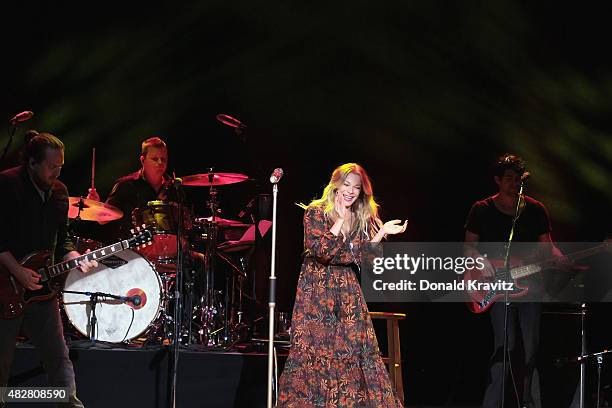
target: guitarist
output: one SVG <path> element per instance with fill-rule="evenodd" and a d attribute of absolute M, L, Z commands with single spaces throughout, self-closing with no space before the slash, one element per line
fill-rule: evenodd
<path fill-rule="evenodd" d="M 521 179 L 526 173 L 524 161 L 518 156 L 513 154 L 504 154 L 499 158 L 495 168 L 494 180 L 498 187 L 497 194 L 474 203 L 469 213 L 465 227 L 465 248 L 466 256 L 478 257 L 486 253 L 489 259 L 496 256 L 483 247 L 484 242 L 500 243 L 507 242 L 518 202 Z M 539 385 L 536 367 L 536 355 L 539 345 L 539 334 L 541 311 L 541 303 L 519 303 L 511 303 L 508 316 L 508 352 L 513 353 L 520 327 L 524 349 L 525 376 L 522 390 L 523 407 L 541 407 Z M 521 203 L 520 215 L 516 223 L 513 242 L 539 242 L 539 251 L 541 256 L 563 256 L 552 242 L 550 234 L 551 228 L 548 213 L 543 204 L 530 197 L 525 196 Z M 501 406 L 504 330 L 504 299 L 491 305 L 490 313 L 494 339 L 494 353 L 490 362 L 490 374 L 483 401 L 483 408 L 497 408 Z M 495 271 L 491 263 L 486 259 L 482 277 L 492 279 L 495 275 Z M 529 285 L 531 293 L 538 282 L 532 281 Z M 503 251 L 497 254 L 503 260 Z M 506 375 L 506 379 L 510 379 L 511 375 Z"/>
<path fill-rule="evenodd" d="M 11 273 L 14 283 L 30 290 L 41 289 L 39 273 L 23 266 L 17 262 L 32 251 L 48 250 L 65 260 L 80 256 L 67 236 L 68 193 L 65 185 L 57 180 L 64 162 L 64 144 L 52 134 L 29 131 L 27 143 L 22 154 L 22 165 L 0 172 L 0 281 L 4 287 L 0 288 L 4 293 L 14 290 L 7 274 Z M 0 386 L 6 386 L 14 353 L 16 337 L 22 329 L 39 351 L 51 386 L 66 387 L 70 402 L 65 406 L 74 407 L 84 407 L 76 395 L 76 388 L 73 368 L 63 334 L 57 299 L 52 299 L 28 304 L 20 316 L 10 319 L 0 319 Z M 84 273 L 97 266 L 97 261 L 81 262 L 81 269 Z"/>

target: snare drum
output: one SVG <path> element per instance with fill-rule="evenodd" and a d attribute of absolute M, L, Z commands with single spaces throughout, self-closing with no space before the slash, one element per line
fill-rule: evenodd
<path fill-rule="evenodd" d="M 153 238 L 152 245 L 147 246 L 139 250 L 144 256 L 156 263 L 162 264 L 175 263 L 177 254 L 178 204 L 173 202 L 155 201 L 149 201 L 146 207 L 135 208 L 132 213 L 132 221 L 134 226 L 149 225 L 155 228 L 156 234 Z M 191 229 L 191 219 L 187 209 L 184 207 L 183 218 L 184 231 Z"/>
<path fill-rule="evenodd" d="M 95 310 L 97 321 L 96 340 L 117 343 L 134 339 L 144 333 L 157 319 L 162 309 L 162 297 L 163 293 L 161 280 L 154 268 L 148 261 L 136 252 L 129 250 L 125 250 L 101 261 L 98 267 L 87 273 L 83 273 L 78 270 L 73 270 L 68 274 L 65 285 L 65 290 L 85 292 L 100 292 L 118 296 L 140 296 L 141 301 L 139 306 L 113 299 L 99 299 Z M 91 311 L 90 296 L 79 294 L 63 293 L 63 299 L 64 309 L 70 322 L 79 332 L 87 337 L 91 337 Z"/>

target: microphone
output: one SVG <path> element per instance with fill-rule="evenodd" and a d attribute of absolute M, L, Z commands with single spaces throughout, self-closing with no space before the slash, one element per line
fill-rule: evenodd
<path fill-rule="evenodd" d="M 35 115 L 32 111 L 24 111 L 22 112 L 17 114 L 12 118 L 11 118 L 9 122 L 11 125 L 15 125 L 18 123 L 26 121 L 30 119 Z"/>
<path fill-rule="evenodd" d="M 245 125 L 239 120 L 231 116 L 224 114 L 217 114 L 216 117 L 217 120 L 226 125 L 237 129 L 244 129 L 248 127 Z"/>
<path fill-rule="evenodd" d="M 181 177 L 176 177 L 173 172 L 173 174 L 171 175 L 166 175 L 164 176 L 165 180 L 163 185 L 166 190 L 168 190 L 172 188 L 177 188 L 181 187 L 183 182 Z"/>
<path fill-rule="evenodd" d="M 282 168 L 275 168 L 270 178 L 270 182 L 273 184 L 277 184 L 279 182 L 283 175 L 283 171 Z"/>
<path fill-rule="evenodd" d="M 132 296 L 126 296 L 121 298 L 124 302 L 133 304 L 135 306 L 140 306 L 142 302 L 142 299 L 140 295 L 136 295 Z"/>

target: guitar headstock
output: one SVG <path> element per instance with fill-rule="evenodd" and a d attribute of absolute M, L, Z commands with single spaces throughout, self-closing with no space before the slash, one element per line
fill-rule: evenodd
<path fill-rule="evenodd" d="M 156 234 L 155 229 L 142 223 L 142 226 L 138 226 L 130 230 L 132 236 L 127 239 L 130 248 L 143 248 L 148 245 L 152 245 L 153 236 Z"/>

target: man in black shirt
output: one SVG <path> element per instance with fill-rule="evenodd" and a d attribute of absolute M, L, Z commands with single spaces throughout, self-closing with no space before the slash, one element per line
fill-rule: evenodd
<path fill-rule="evenodd" d="M 116 181 L 105 203 L 118 207 L 124 214 L 123 218 L 109 224 L 114 235 L 113 239 L 117 237 L 129 235 L 129 230 L 133 228 L 132 215 L 134 209 L 146 207 L 148 202 L 167 199 L 172 180 L 166 173 L 168 162 L 168 152 L 165 142 L 158 137 L 152 137 L 142 142 L 140 160 L 142 167 L 137 171 L 120 178 Z M 95 190 L 90 189 L 88 197 L 99 202 L 100 198 Z"/>
<path fill-rule="evenodd" d="M 465 227 L 466 256 L 477 257 L 486 254 L 485 268 L 482 272 L 485 279 L 494 277 L 495 271 L 489 259 L 503 259 L 503 246 L 486 244 L 507 242 L 518 202 L 521 179 L 525 172 L 525 167 L 521 158 L 512 154 L 504 154 L 498 161 L 494 178 L 499 190 L 497 194 L 475 203 L 471 208 Z M 539 334 L 541 307 L 540 303 L 513 303 L 509 309 L 508 320 L 508 353 L 514 352 L 519 323 L 521 330 L 524 349 L 525 376 L 522 393 L 523 407 L 540 407 L 539 384 L 535 368 L 537 351 L 539 344 Z M 526 242 L 537 243 L 537 257 L 562 256 L 552 242 L 550 234 L 551 228 L 547 210 L 542 203 L 530 197 L 524 196 L 520 205 L 520 215 L 516 223 L 513 239 L 515 243 Z M 491 359 L 490 377 L 483 401 L 483 408 L 499 408 L 501 403 L 503 362 L 504 324 L 504 303 L 502 299 L 493 305 L 490 310 L 494 339 L 494 353 Z M 534 279 L 529 282 L 530 292 L 538 292 L 538 280 Z M 515 251 L 512 255 L 524 258 L 527 254 Z"/>
<path fill-rule="evenodd" d="M 140 223 L 150 224 L 155 221 L 158 234 L 153 237 L 152 244 L 137 251 L 154 264 L 157 272 L 162 273 L 176 273 L 177 243 L 176 237 L 178 222 L 178 215 L 177 192 L 173 185 L 173 178 L 167 174 L 168 158 L 168 150 L 165 142 L 160 137 L 152 137 L 142 141 L 140 160 L 141 168 L 137 171 L 120 178 L 116 181 L 105 203 L 115 206 L 121 210 L 124 215 L 122 219 L 111 222 L 105 227 L 107 239 L 112 240 L 118 237 L 129 234 L 129 230 Z M 202 269 L 203 255 L 191 251 L 185 261 L 198 260 L 198 268 Z M 90 190 L 88 198 L 98 201 L 101 199 L 95 190 Z M 183 225 L 187 224 L 189 218 L 187 211 L 183 209 Z M 184 249 L 186 241 L 182 240 Z"/>
<path fill-rule="evenodd" d="M 32 290 L 40 289 L 39 281 L 41 276 L 35 271 L 21 265 L 17 260 L 34 251 L 48 250 L 57 257 L 61 257 L 65 260 L 79 256 L 67 236 L 68 194 L 66 186 L 57 179 L 64 162 L 64 147 L 62 142 L 52 134 L 32 132 L 23 154 L 23 165 L 0 172 L 0 259 L 0 274 L 8 273 L 24 288 Z M 21 316 L 10 319 L 0 319 L 0 387 L 7 384 L 15 347 L 15 341 L 21 328 L 39 350 L 51 385 L 58 387 L 67 387 L 70 402 L 66 406 L 73 407 L 83 407 L 82 403 L 77 399 L 73 367 L 68 355 L 68 350 L 63 337 L 63 330 L 56 297 L 49 300 L 27 304 Z M 86 272 L 97 265 L 96 261 L 81 262 L 81 271 Z"/>

